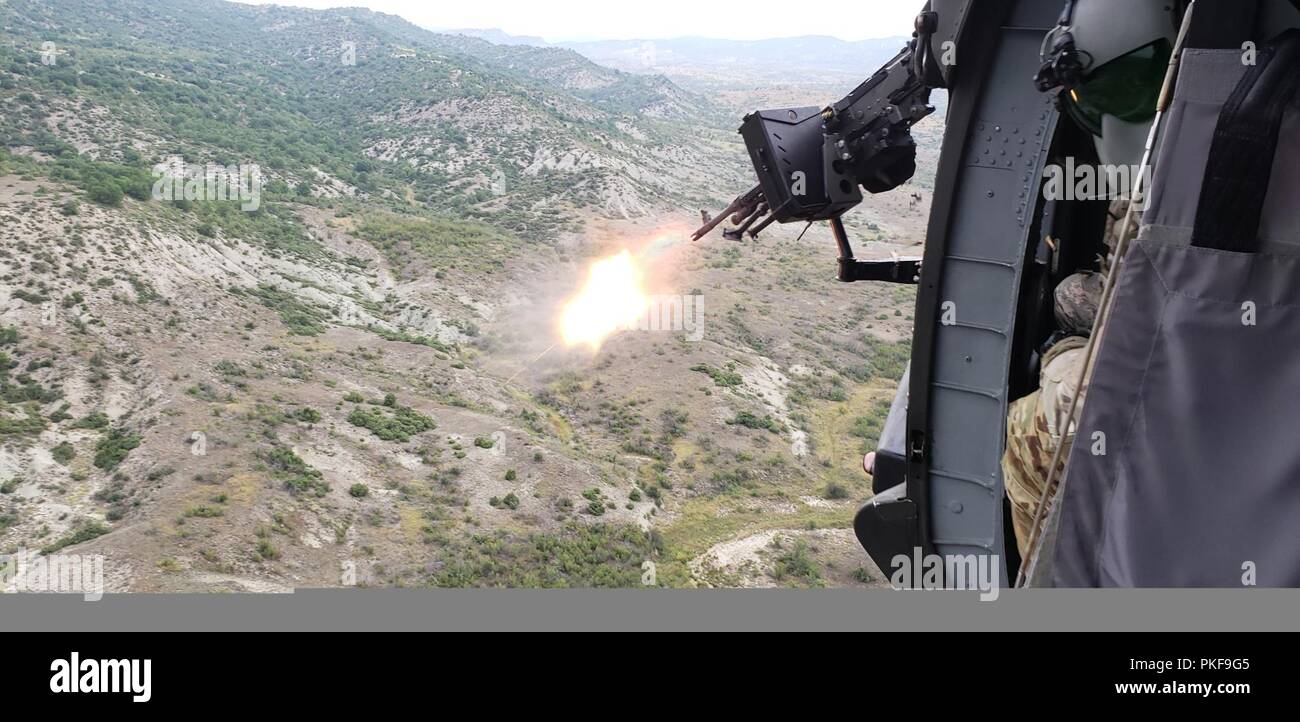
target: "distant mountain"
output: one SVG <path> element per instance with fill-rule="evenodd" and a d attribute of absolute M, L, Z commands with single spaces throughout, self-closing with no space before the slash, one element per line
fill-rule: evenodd
<path fill-rule="evenodd" d="M 804 36 L 753 41 L 735 41 L 693 37 L 664 40 L 599 41 L 561 44 L 602 65 L 635 72 L 665 72 L 673 68 L 691 67 L 748 77 L 765 76 L 787 80 L 793 77 L 823 74 L 849 74 L 861 78 L 895 55 L 907 41 L 901 37 L 848 42 L 827 36 Z"/>
<path fill-rule="evenodd" d="M 545 47 L 550 45 L 545 39 L 535 36 L 518 36 L 509 34 L 499 29 L 432 29 L 442 34 L 453 35 L 463 35 L 477 38 L 501 45 L 524 45 L 538 47 Z"/>
<path fill-rule="evenodd" d="M 745 41 L 697 37 L 652 40 L 642 39 L 549 43 L 538 37 L 514 36 L 497 29 L 446 30 L 446 32 L 486 40 L 500 45 L 568 48 L 601 65 L 639 74 L 661 74 L 699 90 L 751 85 L 756 82 L 785 83 L 797 81 L 813 85 L 839 85 L 860 80 L 894 56 L 909 39 L 902 36 L 849 42 L 828 36 L 806 36 Z"/>

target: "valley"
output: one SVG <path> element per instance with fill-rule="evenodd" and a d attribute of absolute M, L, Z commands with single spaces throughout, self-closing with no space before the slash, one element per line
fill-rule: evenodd
<path fill-rule="evenodd" d="M 771 87 L 763 74 L 725 91 L 601 66 L 570 49 L 508 45 L 426 31 L 394 17 L 358 10 L 314 11 L 191 0 L 174 3 L 12 0 L 0 6 L 0 479 L 0 548 L 104 554 L 109 592 L 287 592 L 298 588 L 352 586 L 640 587 L 877 586 L 885 582 L 852 536 L 851 517 L 871 490 L 860 459 L 873 445 L 908 354 L 914 294 L 907 286 L 834 282 L 835 246 L 826 227 L 772 227 L 756 241 L 685 240 L 703 208 L 714 212 L 753 181 L 735 130 L 741 109 L 785 98 L 823 102 L 833 81 Z M 644 250 L 651 294 L 702 299 L 703 332 L 625 330 L 595 350 L 557 347 L 556 317 L 591 262 L 625 249 Z M 919 254 L 942 118 L 917 126 L 920 171 L 912 185 L 868 200 L 847 219 L 861 257 Z M 258 210 L 241 210 L 237 201 L 155 199 L 151 168 L 176 155 L 188 163 L 257 164 L 264 180 Z M 56 63 L 42 63 L 42 42 L 54 42 Z"/>

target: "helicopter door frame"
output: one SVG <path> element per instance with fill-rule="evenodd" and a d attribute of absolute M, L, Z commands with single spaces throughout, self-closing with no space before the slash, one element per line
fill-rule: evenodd
<path fill-rule="evenodd" d="M 1009 372 L 1014 349 L 1023 267 L 1043 204 L 1039 188 L 1058 119 L 1052 95 L 1038 92 L 1031 79 L 1040 65 L 1041 38 L 1055 25 L 1062 6 L 1037 0 L 998 0 L 981 4 L 958 55 L 928 226 L 915 318 L 907 422 L 905 483 L 867 503 L 855 518 L 855 532 L 886 576 L 896 555 L 937 554 L 947 558 L 991 557 L 988 568 L 997 569 L 1001 586 L 1008 583 L 1001 459 L 1004 451 Z"/>

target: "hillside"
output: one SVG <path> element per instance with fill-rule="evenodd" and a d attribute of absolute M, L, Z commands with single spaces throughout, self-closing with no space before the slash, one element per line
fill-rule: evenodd
<path fill-rule="evenodd" d="M 607 214 L 628 215 L 665 202 L 698 205 L 707 176 L 735 172 L 733 130 L 702 100 L 663 81 L 605 69 L 565 50 L 498 47 L 460 37 L 435 35 L 394 17 L 356 9 L 322 12 L 188 0 L 163 5 L 137 0 L 12 2 L 0 8 L 8 41 L 0 50 L 0 67 L 7 67 L 7 92 L 1 130 L 13 150 L 63 160 L 73 150 L 91 159 L 140 166 L 141 159 L 179 153 L 194 162 L 259 163 L 279 195 L 337 195 L 406 200 L 440 213 L 491 219 L 518 231 L 548 236 L 563 227 L 571 209 L 595 207 Z M 58 59 L 53 67 L 40 64 L 39 51 L 44 42 L 54 43 Z"/>
<path fill-rule="evenodd" d="M 679 242 L 700 207 L 715 207 L 749 182 L 731 111 L 666 79 L 604 68 L 567 49 L 505 46 L 424 31 L 398 18 L 357 10 L 321 12 L 205 1 L 10 2 L 0 6 L 0 549 L 103 553 L 111 589 L 137 591 L 273 591 L 337 585 L 638 586 L 652 560 L 658 586 L 858 585 L 880 582 L 847 527 L 870 487 L 859 469 L 908 354 L 910 289 L 831 283 L 834 247 L 824 229 L 774 228 L 759 243 Z M 626 332 L 596 352 L 554 350 L 554 317 L 591 260 L 624 247 L 651 246 L 652 292 L 703 297 L 707 322 L 701 341 L 679 332 Z M 256 209 L 232 201 L 155 198 L 151 169 L 173 155 L 195 164 L 258 164 L 265 182 Z M 914 251 L 927 209 L 896 195 L 871 199 L 852 220 L 864 256 Z"/>

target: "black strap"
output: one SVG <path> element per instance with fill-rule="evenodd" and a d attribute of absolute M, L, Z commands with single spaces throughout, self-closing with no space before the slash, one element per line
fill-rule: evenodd
<path fill-rule="evenodd" d="M 1183 44 L 1184 48 L 1219 49 L 1240 49 L 1245 41 L 1252 40 L 1259 8 L 1260 0 L 1197 0 L 1192 20 Z"/>
<path fill-rule="evenodd" d="M 1282 118 L 1300 86 L 1300 30 L 1291 29 L 1284 33 L 1260 51 L 1255 64 L 1248 69 L 1221 110 L 1213 138 L 1201 190 L 1192 237 L 1192 246 L 1239 252 L 1254 252 L 1258 249 L 1260 219 L 1268 189 Z"/>

